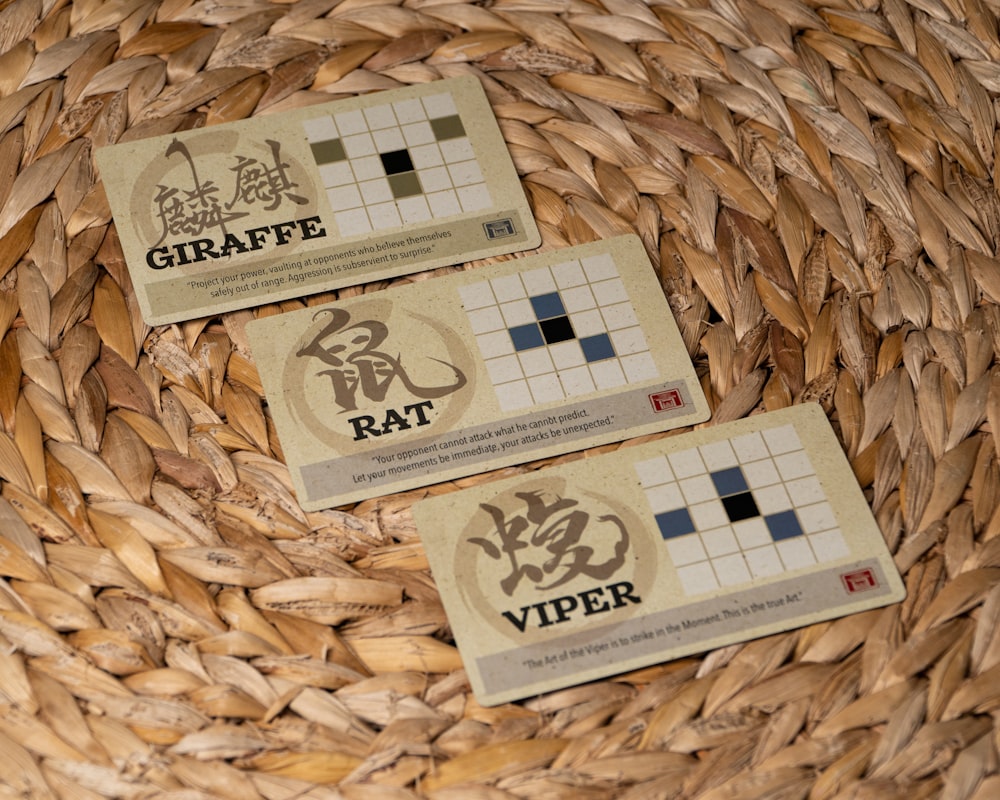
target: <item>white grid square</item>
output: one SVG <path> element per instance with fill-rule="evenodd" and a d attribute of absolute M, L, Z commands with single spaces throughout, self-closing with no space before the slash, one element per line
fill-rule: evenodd
<path fill-rule="evenodd" d="M 368 212 L 373 224 L 376 229 L 381 229 L 400 226 L 402 222 L 399 211 L 397 209 L 395 203 L 389 202 L 376 204 L 367 207 Z"/>
<path fill-rule="evenodd" d="M 705 464 L 710 471 L 714 471 L 737 466 L 738 462 L 736 456 L 729 441 L 724 440 L 700 446 L 699 450 Z"/>
<path fill-rule="evenodd" d="M 761 515 L 767 515 L 789 510 L 793 508 L 793 504 L 783 484 L 776 484 L 753 491 L 753 495 Z"/>
<path fill-rule="evenodd" d="M 434 119 L 457 114 L 457 110 L 451 95 L 447 93 L 443 93 L 425 96 L 423 99 L 423 105 L 426 110 L 427 116 Z"/>
<path fill-rule="evenodd" d="M 620 303 L 615 305 L 602 307 L 601 311 L 605 321 L 606 326 L 609 331 L 625 328 L 637 325 L 638 321 L 631 303 Z"/>
<path fill-rule="evenodd" d="M 589 365 L 594 382 L 598 389 L 603 390 L 617 388 L 626 384 L 626 379 L 623 371 L 620 365 L 616 359 L 610 359 L 606 361 L 594 362 Z"/>
<path fill-rule="evenodd" d="M 784 540 L 774 543 L 783 563 L 788 571 L 816 564 L 816 559 L 808 540 L 804 537 L 799 537 Z"/>
<path fill-rule="evenodd" d="M 753 578 L 761 578 L 777 575 L 785 570 L 776 549 L 772 544 L 766 546 L 744 551 L 744 556 Z"/>
<path fill-rule="evenodd" d="M 725 526 L 705 531 L 700 534 L 705 549 L 709 556 L 715 557 L 737 553 L 741 550 L 730 526 Z"/>
<path fill-rule="evenodd" d="M 836 530 L 830 530 L 815 534 L 811 534 L 807 537 L 819 561 L 830 561 L 848 557 L 850 555 L 850 551 L 840 531 Z"/>
<path fill-rule="evenodd" d="M 704 473 L 705 471 L 705 466 L 697 449 L 690 449 L 673 453 L 668 455 L 668 460 L 675 475 L 679 478 L 685 478 Z"/>
<path fill-rule="evenodd" d="M 365 109 L 363 112 L 367 123 L 367 127 L 372 130 L 393 127 L 397 126 L 397 120 L 391 104 L 385 104 Z"/>
<path fill-rule="evenodd" d="M 527 294 L 521 282 L 520 277 L 516 272 L 512 274 L 495 278 L 490 281 L 497 299 L 501 304 L 509 301 L 527 298 Z"/>
<path fill-rule="evenodd" d="M 564 399 L 564 393 L 558 375 L 554 373 L 549 373 L 528 378 L 528 383 L 535 401 L 540 404 Z"/>
<path fill-rule="evenodd" d="M 752 489 L 756 489 L 780 482 L 780 477 L 771 459 L 767 458 L 766 460 L 757 461 L 748 463 L 742 463 L 741 468 L 748 485 Z"/>
<path fill-rule="evenodd" d="M 400 150 L 405 148 L 405 142 L 401 134 L 397 128 L 373 131 L 372 136 L 373 140 L 378 152 L 390 152 Z"/>
<path fill-rule="evenodd" d="M 768 457 L 769 453 L 765 444 L 763 438 L 759 432 L 753 432 L 748 434 L 736 437 L 731 440 L 732 445 L 741 463 L 744 464 Z"/>
<path fill-rule="evenodd" d="M 825 499 L 825 494 L 818 479 L 814 474 L 810 476 L 786 482 L 786 487 L 789 494 L 795 501 L 797 505 L 802 505 L 810 503 L 819 502 Z"/>
<path fill-rule="evenodd" d="M 797 435 L 793 426 L 789 424 L 781 427 L 762 431 L 762 435 L 771 454 L 778 455 L 795 450 L 802 449 L 802 444 Z"/>
<path fill-rule="evenodd" d="M 560 289 L 566 289 L 586 283 L 586 279 L 579 262 L 574 260 L 552 266 L 551 269 L 556 285 Z"/>
<path fill-rule="evenodd" d="M 748 582 L 752 578 L 741 553 L 736 553 L 729 555 L 713 558 L 711 563 L 716 573 L 719 583 L 723 586 L 732 586 Z"/>
<path fill-rule="evenodd" d="M 490 285 L 488 281 L 482 281 L 475 283 L 466 285 L 459 288 L 458 291 L 463 305 L 466 310 L 472 310 L 495 304 L 495 299 Z"/>
<path fill-rule="evenodd" d="M 517 355 L 513 355 L 504 356 L 487 360 L 485 364 L 492 381 L 496 384 L 506 383 L 523 377 L 520 362 Z"/>
<path fill-rule="evenodd" d="M 646 495 L 647 499 L 654 514 L 679 509 L 685 505 L 683 496 L 675 481 L 648 488 Z"/>
<path fill-rule="evenodd" d="M 716 499 L 688 506 L 688 510 L 692 520 L 699 530 L 706 530 L 721 526 L 728 526 L 730 521 L 721 502 Z"/>
<path fill-rule="evenodd" d="M 350 184 L 326 190 L 328 201 L 333 209 L 349 209 L 359 207 L 363 205 L 362 197 L 356 184 Z"/>
<path fill-rule="evenodd" d="M 532 405 L 533 401 L 530 390 L 526 381 L 520 380 L 509 383 L 500 385 L 496 387 L 496 391 L 500 408 L 504 411 L 514 410 L 526 407 Z"/>
<path fill-rule="evenodd" d="M 483 357 L 487 359 L 514 354 L 514 347 L 509 335 L 506 330 L 502 330 L 491 333 L 483 334 L 477 338 Z"/>
<path fill-rule="evenodd" d="M 379 178 L 385 178 L 385 171 L 380 158 L 375 155 L 353 159 L 350 163 L 355 179 L 359 181 L 369 180 Z"/>
<path fill-rule="evenodd" d="M 447 171 L 437 143 L 432 143 L 408 148 L 411 158 L 412 163 L 417 170 L 422 170 L 436 167 L 440 167 L 443 173 L 447 176 Z M 423 177 L 422 171 L 420 176 Z M 450 176 L 449 179 L 448 177 L 450 187 Z"/>
<path fill-rule="evenodd" d="M 350 183 L 355 179 L 354 175 L 348 162 L 342 161 L 321 165 L 319 168 L 319 173 L 323 182 L 324 187 L 331 188 Z"/>
<path fill-rule="evenodd" d="M 532 296 L 554 292 L 557 288 L 551 272 L 546 268 L 539 268 L 523 272 L 521 276 L 524 285 L 529 295 Z"/>
<path fill-rule="evenodd" d="M 441 191 L 451 189 L 452 185 L 447 169 L 443 167 L 434 167 L 427 169 L 422 169 L 419 173 L 419 178 L 422 188 L 428 193 Z"/>
<path fill-rule="evenodd" d="M 570 318 L 574 331 L 578 337 L 585 337 L 599 334 L 606 331 L 606 327 L 603 321 L 600 310 L 594 308 L 593 310 L 571 313 Z"/>
<path fill-rule="evenodd" d="M 702 543 L 697 535 L 687 535 L 666 540 L 666 546 L 675 566 L 682 566 L 699 562 L 705 561 L 708 557 Z"/>
<path fill-rule="evenodd" d="M 614 331 L 610 333 L 610 338 L 615 350 L 618 355 L 627 355 L 648 351 L 648 346 L 642 331 L 640 327 L 635 327 Z"/>
<path fill-rule="evenodd" d="M 774 461 L 780 475 L 785 481 L 813 474 L 813 470 L 808 458 L 804 451 L 801 450 L 776 456 Z"/>
<path fill-rule="evenodd" d="M 583 394 L 587 394 L 595 391 L 595 385 L 588 367 L 584 365 L 559 372 L 559 376 L 566 392 L 567 396 L 575 396 Z"/>
<path fill-rule="evenodd" d="M 367 205 L 384 202 L 389 202 L 393 200 L 392 192 L 387 179 L 381 178 L 370 181 L 366 181 L 358 184 L 363 202 Z"/>
<path fill-rule="evenodd" d="M 581 265 L 586 275 L 588 280 L 592 283 L 612 278 L 617 277 L 618 273 L 613 259 L 610 254 L 605 253 L 584 258 L 580 260 Z"/>
<path fill-rule="evenodd" d="M 337 113 L 334 117 L 340 135 L 344 137 L 369 131 L 363 113 L 359 110 L 350 111 Z"/>
<path fill-rule="evenodd" d="M 468 316 L 473 332 L 477 334 L 501 330 L 506 331 L 502 316 L 498 307 L 494 306 L 468 312 Z"/>
<path fill-rule="evenodd" d="M 808 505 L 797 509 L 798 517 L 803 529 L 806 533 L 814 533 L 835 528 L 837 527 L 836 517 L 830 504 L 824 501 L 820 503 Z"/>
<path fill-rule="evenodd" d="M 761 516 L 736 522 L 732 526 L 737 539 L 744 550 L 764 546 L 773 542 L 766 524 Z"/>
<path fill-rule="evenodd" d="M 423 121 L 403 125 L 401 129 L 406 144 L 411 147 L 428 144 L 435 141 L 434 134 L 429 122 Z"/>
<path fill-rule="evenodd" d="M 451 139 L 438 142 L 445 163 L 450 164 L 470 160 L 475 158 L 475 153 L 468 139 L 464 137 Z"/>
<path fill-rule="evenodd" d="M 550 373 L 554 372 L 554 366 L 549 352 L 544 348 L 539 348 L 522 352 L 517 355 L 520 362 L 524 375 L 529 377 L 546 373 Z"/>
<path fill-rule="evenodd" d="M 629 383 L 638 383 L 659 378 L 659 372 L 650 352 L 621 356 L 620 361 Z"/>
<path fill-rule="evenodd" d="M 483 182 L 484 178 L 477 162 L 472 160 L 449 165 L 447 168 L 451 176 L 453 183 L 456 187 L 470 184 Z"/>
<path fill-rule="evenodd" d="M 593 294 L 588 286 L 585 285 L 565 290 L 560 293 L 565 310 L 570 313 L 575 312 L 580 312 L 591 309 L 595 309 L 598 305 Z"/>
<path fill-rule="evenodd" d="M 607 280 L 592 284 L 595 294 L 602 299 L 602 303 L 606 305 L 627 302 L 628 298 L 627 292 L 623 283 L 620 278 L 613 278 L 615 279 Z"/>
<path fill-rule="evenodd" d="M 418 195 L 400 199 L 396 201 L 400 216 L 405 224 L 409 224 L 426 221 L 432 219 L 432 214 L 425 197 L 422 195 Z"/>
<path fill-rule="evenodd" d="M 525 299 L 521 299 L 510 302 L 502 303 L 500 307 L 505 321 L 508 326 L 516 326 L 534 323 L 536 322 L 536 317 L 532 306 L 529 300 Z"/>
<path fill-rule="evenodd" d="M 334 218 L 339 230 L 345 235 L 354 235 L 360 233 L 369 232 L 373 230 L 372 225 L 367 213 L 364 208 L 357 208 L 344 211 L 334 211 Z"/>
<path fill-rule="evenodd" d="M 468 212 L 480 210 L 491 207 L 492 200 L 487 187 L 485 184 L 475 184 L 475 185 L 460 187 L 456 189 L 459 201 L 463 211 Z"/>
<path fill-rule="evenodd" d="M 371 134 L 366 132 L 345 137 L 341 140 L 348 158 L 352 159 L 377 154 L 376 146 Z"/>
<path fill-rule="evenodd" d="M 586 363 L 579 342 L 575 340 L 570 340 L 549 346 L 548 350 L 552 358 L 553 363 L 556 370 L 563 370 L 583 365 Z"/>
<path fill-rule="evenodd" d="M 709 561 L 701 562 L 677 568 L 678 577 L 687 595 L 698 595 L 718 589 L 719 583 Z"/>
<path fill-rule="evenodd" d="M 688 504 L 702 503 L 711 500 L 717 500 L 718 496 L 713 483 L 709 475 L 705 474 L 701 474 L 680 480 L 680 487 Z"/>
<path fill-rule="evenodd" d="M 665 457 L 663 456 L 657 456 L 657 457 L 634 463 L 633 468 L 639 477 L 641 485 L 645 487 L 654 486 L 669 482 L 673 479 L 673 474 Z"/>
<path fill-rule="evenodd" d="M 328 116 L 324 116 L 303 121 L 303 127 L 309 142 L 319 142 L 333 140 L 340 137 L 332 118 Z"/>
<path fill-rule="evenodd" d="M 429 193 L 426 197 L 433 214 L 436 218 L 440 218 L 460 214 L 462 210 L 456 194 L 453 190 L 450 189 L 440 192 Z"/>
<path fill-rule="evenodd" d="M 426 119 L 426 113 L 419 98 L 415 98 L 393 102 L 392 106 L 400 125 Z"/>

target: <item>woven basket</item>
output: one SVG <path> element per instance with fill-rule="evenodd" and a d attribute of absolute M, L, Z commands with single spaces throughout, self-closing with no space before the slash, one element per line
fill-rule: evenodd
<path fill-rule="evenodd" d="M 0 0 L 0 798 L 316 800 L 877 799 L 1000 798 L 997 713 L 1000 706 L 1000 441 L 1000 378 L 995 359 L 1000 333 L 1000 204 L 993 181 L 1000 72 L 997 3 L 953 0 L 805 3 L 795 0 L 502 0 L 481 4 L 426 0 L 203 0 Z M 909 587 L 905 603 L 510 705 L 484 709 L 474 700 L 408 511 L 423 491 L 375 499 L 345 510 L 304 513 L 295 500 L 243 329 L 259 308 L 152 330 L 142 323 L 92 153 L 98 146 L 457 75 L 474 75 L 484 83 L 549 249 L 635 231 L 645 243 L 719 422 L 808 400 L 824 405 Z M 403 603 L 389 609 L 356 603 L 339 626 L 275 610 L 277 582 L 304 576 L 371 576 L 403 588 Z"/>

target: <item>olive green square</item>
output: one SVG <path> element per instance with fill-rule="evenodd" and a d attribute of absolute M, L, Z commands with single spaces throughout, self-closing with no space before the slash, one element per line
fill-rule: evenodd
<path fill-rule="evenodd" d="M 459 115 L 453 115 L 429 120 L 436 139 L 439 141 L 461 137 L 465 135 L 465 130 Z"/>
<path fill-rule="evenodd" d="M 422 189 L 417 176 L 415 172 L 407 172 L 388 176 L 388 180 L 395 199 L 422 194 Z"/>
<path fill-rule="evenodd" d="M 346 158 L 346 153 L 341 139 L 336 139 L 311 143 L 310 145 L 312 152 L 317 164 L 323 164 L 345 160 Z"/>

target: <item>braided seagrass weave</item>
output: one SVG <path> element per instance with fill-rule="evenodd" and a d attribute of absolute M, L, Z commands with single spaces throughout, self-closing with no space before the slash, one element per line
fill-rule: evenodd
<path fill-rule="evenodd" d="M 994 183 L 1000 72 L 999 3 L 985 0 L 506 0 L 476 4 L 438 0 L 165 0 L 0 0 L 0 798 L 233 798 L 237 800 L 467 800 L 963 798 L 1000 798 L 997 713 L 1000 709 L 1000 374 L 996 358 L 1000 336 L 1000 204 Z M 140 319 L 93 151 L 101 146 L 461 74 L 480 78 L 494 109 L 549 249 L 634 231 L 643 239 L 719 422 L 811 400 L 827 410 L 909 588 L 905 603 L 514 704 L 483 709 L 473 699 L 408 510 L 414 500 L 452 485 L 366 501 L 353 508 L 304 514 L 294 497 L 243 328 L 252 317 L 303 306 L 300 300 L 150 330 Z M 283 603 L 304 576 L 324 579 L 329 596 L 289 612 Z M 376 598 L 348 591 L 358 576 L 399 587 Z"/>

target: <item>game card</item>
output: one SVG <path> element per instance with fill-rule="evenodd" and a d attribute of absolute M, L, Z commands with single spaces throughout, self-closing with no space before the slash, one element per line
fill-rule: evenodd
<path fill-rule="evenodd" d="M 413 515 L 476 697 L 484 706 L 509 701 L 899 601 L 906 593 L 880 532 L 821 407 L 803 405 L 660 440 L 422 501 L 414 506 Z"/>
<path fill-rule="evenodd" d="M 540 237 L 504 141 L 480 83 L 473 77 L 462 77 L 357 97 L 268 116 L 98 149 L 96 156 L 143 316 L 150 325 L 173 322 L 536 247 Z"/>
<path fill-rule="evenodd" d="M 527 257 L 251 322 L 246 329 L 301 507 L 314 510 L 703 421 L 709 416 L 706 401 L 655 273 L 637 236 L 628 236 Z"/>

